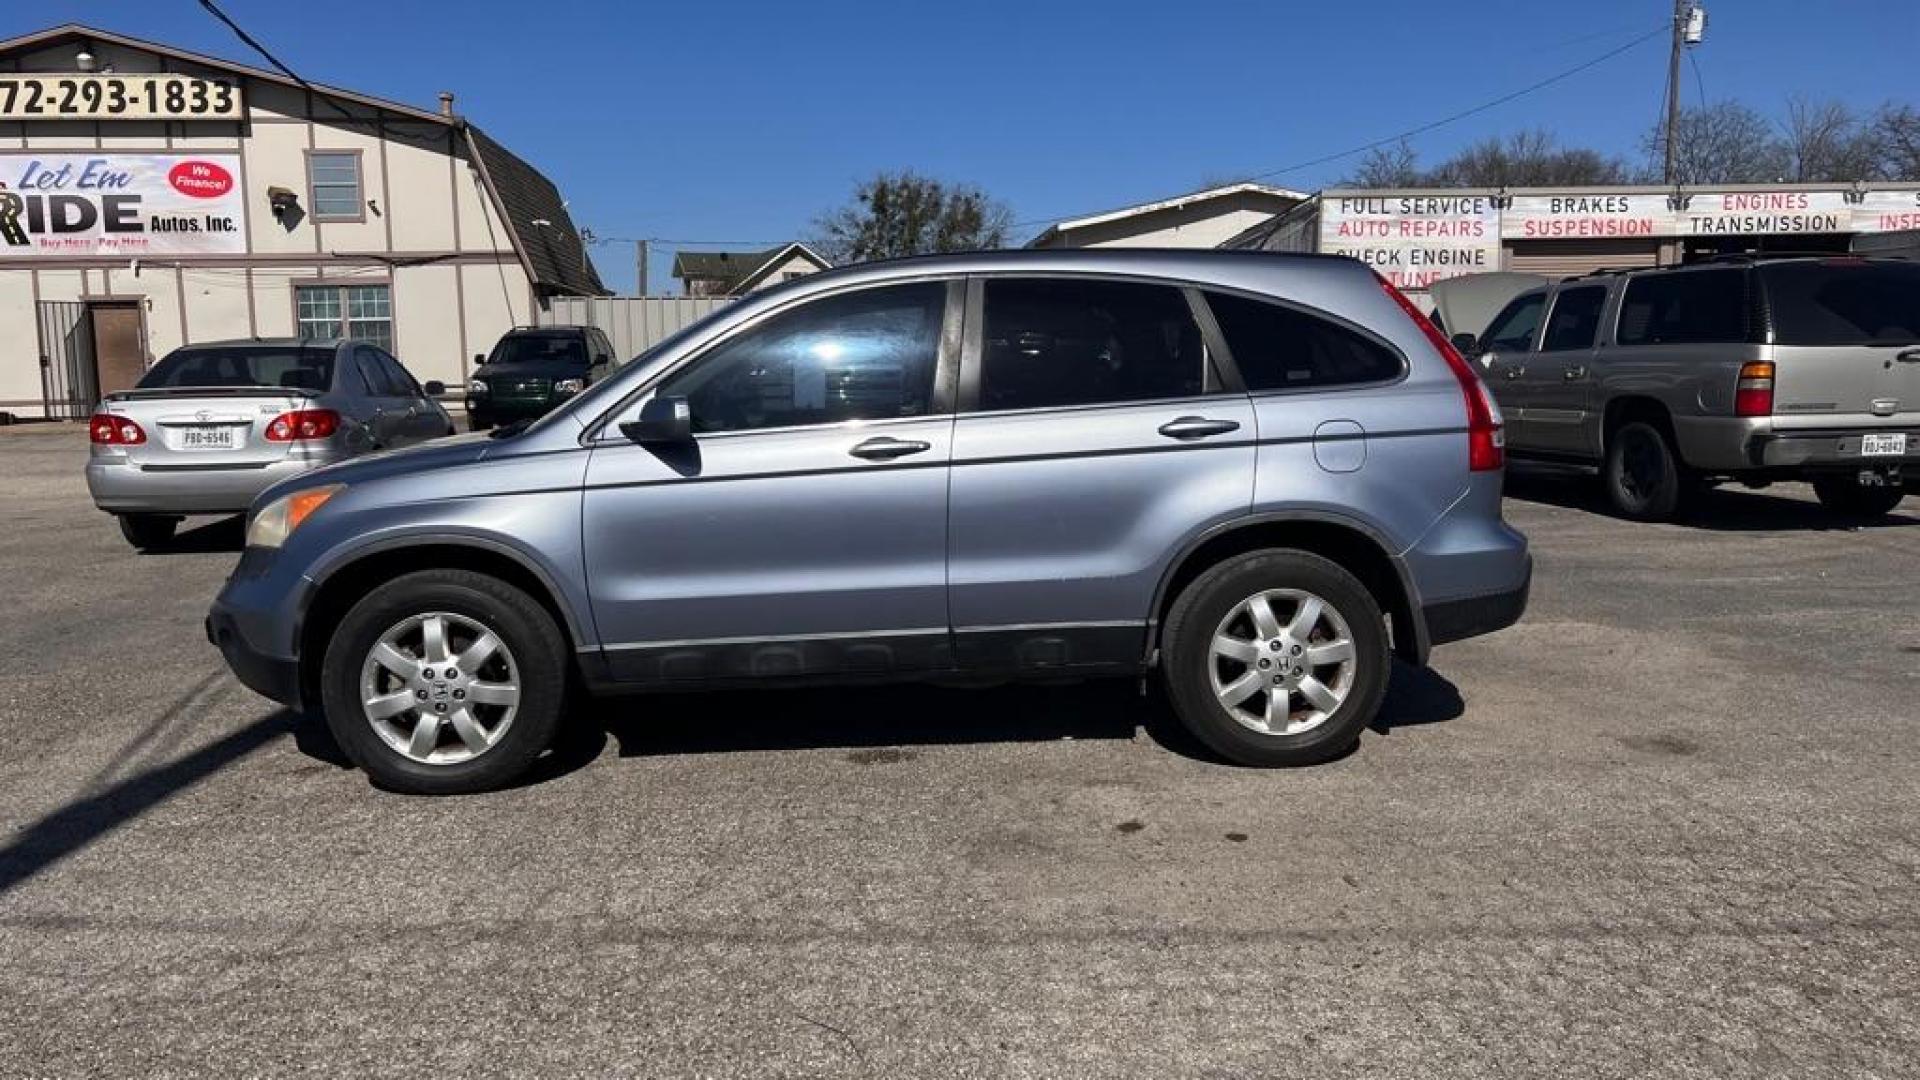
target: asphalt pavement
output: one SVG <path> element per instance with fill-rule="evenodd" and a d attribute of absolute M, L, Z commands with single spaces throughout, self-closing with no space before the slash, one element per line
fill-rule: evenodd
<path fill-rule="evenodd" d="M 1916 1076 L 1920 1054 L 1920 498 L 1884 526 L 1836 528 L 1801 486 L 1715 493 L 1687 525 L 1641 526 L 1605 517 L 1577 481 L 1517 478 L 1507 515 L 1532 538 L 1538 563 L 1531 611 L 1516 629 L 1436 650 L 1431 671 L 1398 670 L 1382 721 L 1351 756 L 1317 769 L 1263 772 L 1210 762 L 1133 683 L 985 690 L 904 688 L 633 698 L 584 709 L 532 783 L 492 795 L 428 801 L 372 789 L 323 732 L 238 686 L 201 634 L 204 609 L 238 555 L 233 521 L 192 528 L 166 553 L 136 554 L 85 497 L 84 430 L 0 429 L 0 1077 L 159 1076 L 1609 1077 Z"/>

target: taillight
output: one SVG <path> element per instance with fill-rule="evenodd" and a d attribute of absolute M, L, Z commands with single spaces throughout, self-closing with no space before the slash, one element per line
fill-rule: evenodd
<path fill-rule="evenodd" d="M 1769 362 L 1748 362 L 1739 371 L 1734 400 L 1735 416 L 1755 417 L 1772 415 L 1773 407 L 1775 365 Z"/>
<path fill-rule="evenodd" d="M 96 413 L 90 418 L 89 432 L 91 443 L 98 445 L 139 445 L 146 441 L 145 432 L 137 423 L 130 419 L 105 413 Z"/>
<path fill-rule="evenodd" d="M 1389 281 L 1376 272 L 1376 278 L 1382 288 L 1400 307 L 1422 332 L 1428 341 L 1442 356 L 1459 383 L 1464 396 L 1468 422 L 1469 469 L 1476 472 L 1500 470 L 1504 465 L 1504 441 L 1503 418 L 1490 390 L 1470 363 L 1453 345 L 1434 323 Z"/>
<path fill-rule="evenodd" d="M 275 418 L 266 428 L 265 437 L 269 442 L 286 442 L 328 438 L 339 429 L 340 417 L 336 411 L 328 409 L 292 410 Z"/>

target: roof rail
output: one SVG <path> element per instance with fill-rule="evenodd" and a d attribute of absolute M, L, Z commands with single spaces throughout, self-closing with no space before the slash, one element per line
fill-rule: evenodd
<path fill-rule="evenodd" d="M 1775 259 L 1806 258 L 1833 258 L 1855 256 L 1856 253 L 1845 251 L 1798 251 L 1780 250 L 1776 251 L 1730 253 L 1716 254 L 1695 262 L 1720 263 L 1749 263 Z"/>

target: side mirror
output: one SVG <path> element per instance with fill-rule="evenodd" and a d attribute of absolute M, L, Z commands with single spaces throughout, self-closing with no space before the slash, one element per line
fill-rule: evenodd
<path fill-rule="evenodd" d="M 482 366 L 486 363 L 486 355 L 477 353 L 473 357 L 473 366 L 477 367 Z"/>
<path fill-rule="evenodd" d="M 445 394 L 447 388 L 443 382 L 436 380 L 429 380 L 424 385 L 424 390 L 427 396 L 432 397 L 438 397 Z"/>
<path fill-rule="evenodd" d="M 1450 340 L 1456 350 L 1466 357 L 1473 357 L 1479 350 L 1479 341 L 1475 335 L 1465 332 L 1453 334 Z"/>
<path fill-rule="evenodd" d="M 685 396 L 656 396 L 643 404 L 638 420 L 620 425 L 622 433 L 632 441 L 643 445 L 680 444 L 692 441 L 690 408 Z"/>

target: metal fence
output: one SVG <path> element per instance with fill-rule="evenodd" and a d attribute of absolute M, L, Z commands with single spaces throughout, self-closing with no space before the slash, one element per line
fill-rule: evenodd
<path fill-rule="evenodd" d="M 557 297 L 550 300 L 548 308 L 541 316 L 541 325 L 597 327 L 608 335 L 621 360 L 632 358 L 680 329 L 733 302 L 732 297 Z"/>
<path fill-rule="evenodd" d="M 40 367 L 44 415 L 50 418 L 75 419 L 88 417 L 98 396 L 90 321 L 85 303 L 76 301 L 42 301 L 37 310 Z"/>

